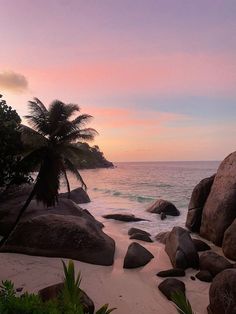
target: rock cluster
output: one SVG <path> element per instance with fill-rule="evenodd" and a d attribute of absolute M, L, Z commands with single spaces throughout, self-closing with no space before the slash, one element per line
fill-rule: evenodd
<path fill-rule="evenodd" d="M 193 191 L 189 206 L 189 208 L 186 225 L 192 232 L 199 232 L 201 236 L 211 241 L 215 244 L 222 247 L 225 256 L 236 261 L 236 151 L 227 157 L 225 159 L 220 165 L 216 175 L 203 180 L 197 185 Z"/>

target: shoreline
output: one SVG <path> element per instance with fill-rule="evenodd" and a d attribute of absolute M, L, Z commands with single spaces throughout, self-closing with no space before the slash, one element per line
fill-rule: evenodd
<path fill-rule="evenodd" d="M 155 256 L 146 266 L 134 269 L 123 269 L 123 261 L 129 244 L 134 241 L 129 239 L 128 235 L 123 233 L 119 228 L 119 223 L 111 221 L 105 221 L 104 232 L 115 240 L 116 244 L 116 249 L 114 263 L 112 266 L 101 266 L 75 261 L 75 267 L 77 271 L 81 271 L 82 277 L 81 287 L 91 298 L 94 302 L 96 308 L 108 302 L 110 307 L 116 307 L 115 314 L 140 314 L 144 313 L 151 314 L 157 313 L 164 314 L 176 314 L 177 312 L 173 304 L 166 299 L 158 289 L 158 285 L 163 279 L 156 276 L 157 272 L 171 268 L 171 264 L 167 255 L 164 250 L 164 246 L 158 242 L 148 243 L 141 241 L 135 240 L 149 250 Z M 63 276 L 61 258 L 53 258 L 33 256 L 11 253 L 0 253 L 0 280 L 12 280 L 16 288 L 23 287 L 23 291 L 34 292 L 53 284 L 60 282 Z M 209 303 L 209 290 L 210 284 L 202 282 L 196 279 L 195 282 L 189 278 L 198 271 L 189 268 L 186 272 L 186 276 L 180 279 L 186 284 L 186 294 L 191 304 L 195 314 L 203 314 L 208 313 L 206 309 Z"/>

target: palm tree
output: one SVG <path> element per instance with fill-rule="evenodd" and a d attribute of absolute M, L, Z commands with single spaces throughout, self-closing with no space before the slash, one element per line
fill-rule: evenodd
<path fill-rule="evenodd" d="M 24 205 L 21 209 L 13 226 L 9 234 L 13 231 L 33 198 L 35 197 L 37 201 L 42 202 L 46 207 L 53 206 L 57 203 L 60 184 L 60 178 L 63 176 L 66 182 L 68 191 L 70 195 L 70 187 L 67 175 L 67 170 L 73 173 L 81 183 L 82 188 L 87 188 L 79 172 L 73 163 L 73 158 L 77 155 L 83 153 L 82 144 L 75 142 L 81 140 L 93 140 L 97 133 L 95 129 L 83 127 L 93 117 L 87 114 L 79 115 L 73 119 L 74 113 L 81 111 L 77 104 L 65 104 L 58 100 L 52 101 L 48 110 L 39 99 L 35 97 L 34 101 L 29 102 L 30 115 L 24 116 L 32 127 L 21 125 L 22 140 L 27 149 L 27 153 L 21 161 L 21 166 L 27 167 L 27 171 L 39 170 L 33 189 L 30 194 Z"/>

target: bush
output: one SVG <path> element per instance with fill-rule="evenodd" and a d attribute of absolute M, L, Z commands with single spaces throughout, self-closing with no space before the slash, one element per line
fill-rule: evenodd
<path fill-rule="evenodd" d="M 80 288 L 81 276 L 79 272 L 76 278 L 75 277 L 74 265 L 73 261 L 69 261 L 68 266 L 63 262 L 64 272 L 65 277 L 64 282 L 64 287 L 61 292 L 58 298 L 45 302 L 43 302 L 39 296 L 34 294 L 25 293 L 21 296 L 17 296 L 16 291 L 14 285 L 11 281 L 3 281 L 0 287 L 0 313 L 3 314 L 86 314 L 80 301 Z M 111 313 L 115 309 L 109 309 L 108 304 L 104 304 L 95 314 L 107 314 Z"/>

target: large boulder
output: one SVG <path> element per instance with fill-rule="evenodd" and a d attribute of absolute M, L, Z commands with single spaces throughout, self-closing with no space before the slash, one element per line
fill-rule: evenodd
<path fill-rule="evenodd" d="M 236 217 L 236 152 L 234 152 L 225 159 L 221 164 L 218 170 L 215 178 L 209 195 L 207 199 L 203 209 L 201 226 L 200 231 L 200 235 L 212 241 L 215 245 L 221 246 L 226 229 L 230 226 Z"/>
<path fill-rule="evenodd" d="M 141 245 L 135 242 L 134 242 L 129 245 L 129 246 L 126 254 L 124 260 L 123 268 L 135 268 L 143 266 L 150 262 L 151 259 L 155 257 L 145 248 Z"/>
<path fill-rule="evenodd" d="M 172 296 L 174 293 L 178 293 L 182 292 L 185 296 L 185 286 L 184 282 L 181 281 L 177 279 L 173 278 L 169 278 L 160 283 L 158 287 L 161 292 L 166 296 L 168 300 L 172 300 Z"/>
<path fill-rule="evenodd" d="M 59 201 L 55 207 L 51 207 L 45 208 L 45 206 L 41 203 L 36 202 L 36 200 L 32 200 L 24 214 L 21 219 L 21 222 L 40 215 L 51 214 L 63 215 L 63 216 L 67 215 L 71 215 L 81 217 L 85 217 L 90 220 L 93 221 L 101 227 L 104 225 L 95 219 L 88 211 L 83 209 L 76 205 L 72 200 L 60 198 Z M 11 227 L 14 223 L 19 212 L 21 208 L 24 204 L 26 197 L 25 193 L 22 197 L 17 197 L 4 202 L 0 203 L 0 235 L 6 235 L 10 231 Z M 21 200 L 24 199 L 24 201 Z"/>
<path fill-rule="evenodd" d="M 210 305 L 208 307 L 208 314 L 236 314 L 236 269 L 229 269 L 223 271 L 216 276 L 213 281 L 210 287 L 209 294 Z"/>
<path fill-rule="evenodd" d="M 93 264 L 106 265 L 112 265 L 113 263 L 115 248 L 115 244 L 114 240 L 105 234 L 94 218 L 90 218 L 88 214 L 79 216 L 71 215 L 63 215 L 52 213 L 47 213 L 47 214 L 31 217 L 33 218 L 24 219 L 19 223 L 14 231 L 7 240 L 0 251 L 3 252 L 11 252 L 52 257 L 60 257 L 69 258 Z"/>
<path fill-rule="evenodd" d="M 203 208 L 206 201 L 210 192 L 212 185 L 214 181 L 215 175 L 212 176 L 204 179 L 199 182 L 195 187 L 192 193 L 190 201 L 188 208 L 187 218 L 186 223 L 186 227 L 190 230 L 194 232 L 199 232 L 200 230 L 202 215 Z"/>
<path fill-rule="evenodd" d="M 192 239 L 197 251 L 200 252 L 204 251 L 211 250 L 211 248 L 208 244 L 203 241 L 199 239 Z"/>
<path fill-rule="evenodd" d="M 156 240 L 163 244 L 166 244 L 166 241 L 170 233 L 169 231 L 167 232 L 162 232 L 158 233 L 155 237 Z"/>
<path fill-rule="evenodd" d="M 180 227 L 174 227 L 167 237 L 165 246 L 165 250 L 167 253 L 169 257 L 174 268 L 178 268 L 185 269 L 189 267 L 196 268 L 198 268 L 199 262 L 199 257 L 195 246 L 190 236 L 188 231 Z"/>
<path fill-rule="evenodd" d="M 233 223 L 228 227 L 224 234 L 222 249 L 226 257 L 232 259 L 232 260 L 236 260 L 236 218 Z"/>
<path fill-rule="evenodd" d="M 175 205 L 168 201 L 161 199 L 159 199 L 154 203 L 148 208 L 147 207 L 147 211 L 151 213 L 162 214 L 174 216 L 179 216 L 180 214 L 179 210 L 177 209 Z"/>
<path fill-rule="evenodd" d="M 44 303 L 45 302 L 55 299 L 59 297 L 64 287 L 64 283 L 62 281 L 61 283 L 55 284 L 42 289 L 38 292 L 38 294 Z M 85 313 L 92 314 L 94 313 L 94 309 L 95 309 L 93 301 L 91 299 L 83 290 L 79 289 L 79 293 L 80 301 L 83 307 Z"/>
<path fill-rule="evenodd" d="M 76 203 L 79 204 L 87 203 L 90 202 L 90 199 L 86 191 L 81 187 L 80 187 L 71 191 L 69 195 L 69 199 L 70 199 Z M 64 198 L 68 198 L 68 192 L 64 193 L 60 193 L 59 196 L 60 197 Z"/>
<path fill-rule="evenodd" d="M 212 275 L 213 277 L 224 270 L 230 268 L 234 267 L 233 266 L 227 259 L 214 252 L 210 251 L 205 251 L 207 252 L 202 253 L 200 257 L 199 264 L 200 270 L 205 270 L 209 271 Z"/>

